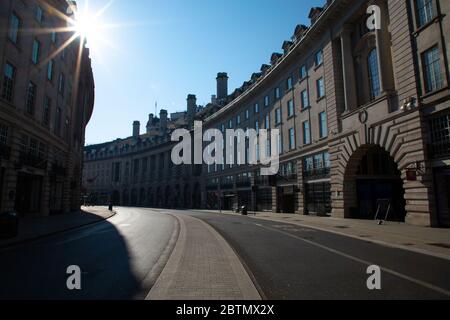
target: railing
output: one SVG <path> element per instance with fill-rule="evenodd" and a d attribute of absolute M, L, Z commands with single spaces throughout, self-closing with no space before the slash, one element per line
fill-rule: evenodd
<path fill-rule="evenodd" d="M 52 169 L 51 169 L 53 174 L 62 176 L 65 175 L 66 175 L 66 168 L 58 164 L 54 163 L 52 165 Z"/>
<path fill-rule="evenodd" d="M 251 187 L 251 178 L 247 178 L 249 177 L 245 178 L 238 178 L 236 181 L 237 188 L 238 187 Z"/>
<path fill-rule="evenodd" d="M 270 177 L 266 176 L 259 175 L 255 176 L 255 184 L 261 186 L 265 186 L 269 185 L 269 178 Z"/>
<path fill-rule="evenodd" d="M 206 186 L 206 190 L 209 191 L 216 191 L 218 188 L 218 184 L 216 183 L 214 184 L 210 183 L 212 184 L 207 184 Z"/>
<path fill-rule="evenodd" d="M 303 172 L 303 178 L 306 179 L 317 178 L 321 178 L 328 177 L 330 173 L 330 168 L 319 168 L 317 169 L 307 170 Z"/>
<path fill-rule="evenodd" d="M 277 176 L 277 181 L 281 183 L 286 182 L 290 182 L 297 183 L 297 178 L 298 178 L 297 174 L 293 173 L 291 174 L 281 174 Z"/>
<path fill-rule="evenodd" d="M 20 164 L 36 168 L 37 169 L 47 169 L 47 160 L 43 159 L 40 157 L 36 155 L 26 152 L 21 152 L 20 155 Z"/>
<path fill-rule="evenodd" d="M 446 156 L 450 156 L 450 140 L 446 141 L 436 142 L 430 144 L 429 147 L 429 152 L 431 157 L 434 158 L 440 158 Z"/>
<path fill-rule="evenodd" d="M 10 159 L 11 151 L 11 147 L 8 146 L 3 144 L 0 144 L 0 158 L 5 160 L 9 160 Z"/>

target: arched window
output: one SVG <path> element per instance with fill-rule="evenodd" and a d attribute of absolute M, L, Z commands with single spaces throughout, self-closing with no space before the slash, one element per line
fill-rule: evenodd
<path fill-rule="evenodd" d="M 368 66 L 369 78 L 370 90 L 371 98 L 372 100 L 379 96 L 381 92 L 380 81 L 379 71 L 378 64 L 378 58 L 377 51 L 378 50 L 374 49 L 369 53 L 368 58 Z"/>

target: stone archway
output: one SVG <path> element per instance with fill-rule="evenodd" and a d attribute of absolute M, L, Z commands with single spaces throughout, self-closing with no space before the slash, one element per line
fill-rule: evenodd
<path fill-rule="evenodd" d="M 344 176 L 344 203 L 345 217 L 363 219 L 374 219 L 377 210 L 381 200 L 388 200 L 391 208 L 388 220 L 405 221 L 406 211 L 405 191 L 403 185 L 401 173 L 396 162 L 386 150 L 378 145 L 372 144 L 368 144 L 360 147 L 353 153 L 348 162 Z"/>
<path fill-rule="evenodd" d="M 156 207 L 160 207 L 159 208 L 163 207 L 163 199 L 161 187 L 158 187 L 157 189 L 155 203 Z"/>
<path fill-rule="evenodd" d="M 186 209 L 190 209 L 191 207 L 191 200 L 190 187 L 187 183 L 184 187 L 183 200 L 184 198 L 184 208 Z"/>
<path fill-rule="evenodd" d="M 129 206 L 129 194 L 128 190 L 124 190 L 123 193 L 122 202 L 123 206 Z"/>
<path fill-rule="evenodd" d="M 197 182 L 194 187 L 192 195 L 192 208 L 196 209 L 200 209 L 201 207 L 201 188 L 199 183 Z"/>
<path fill-rule="evenodd" d="M 113 191 L 111 198 L 112 205 L 116 206 L 120 205 L 120 195 L 119 191 L 115 190 L 116 191 Z"/>

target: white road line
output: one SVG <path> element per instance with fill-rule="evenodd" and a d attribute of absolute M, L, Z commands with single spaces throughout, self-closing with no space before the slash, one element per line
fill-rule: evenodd
<path fill-rule="evenodd" d="M 376 265 L 378 264 L 361 259 L 345 253 L 341 251 L 334 249 L 328 247 L 306 239 L 293 235 L 293 234 L 269 227 L 258 224 L 255 224 L 262 228 L 280 233 L 295 239 L 300 240 L 309 244 L 330 252 L 354 261 L 368 266 Z M 447 290 L 421 280 L 417 279 L 411 277 L 385 267 L 380 266 L 381 270 L 385 272 L 398 277 L 409 281 L 431 290 L 432 290 L 447 296 L 450 297 L 450 291 Z"/>

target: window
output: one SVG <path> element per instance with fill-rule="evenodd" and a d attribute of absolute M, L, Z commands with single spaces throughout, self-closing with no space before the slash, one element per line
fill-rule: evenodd
<path fill-rule="evenodd" d="M 17 43 L 18 41 L 18 35 L 21 23 L 21 22 L 17 15 L 13 13 L 11 17 L 10 24 L 10 26 L 8 36 L 10 40 L 14 43 Z"/>
<path fill-rule="evenodd" d="M 307 70 L 306 65 L 302 65 L 300 68 L 300 79 L 305 79 L 307 76 Z"/>
<path fill-rule="evenodd" d="M 225 133 L 225 125 L 223 124 L 221 124 L 221 128 L 220 129 L 222 133 Z"/>
<path fill-rule="evenodd" d="M 305 90 L 301 92 L 302 109 L 305 109 L 309 107 L 309 95 L 307 90 Z"/>
<path fill-rule="evenodd" d="M 63 96 L 64 96 L 65 84 L 65 77 L 63 73 L 61 73 L 59 77 L 58 86 L 58 92 Z"/>
<path fill-rule="evenodd" d="M 55 127 L 54 131 L 55 135 L 59 136 L 60 135 L 61 127 L 61 108 L 58 107 L 56 110 L 55 121 Z"/>
<path fill-rule="evenodd" d="M 317 88 L 317 98 L 319 99 L 325 96 L 325 92 L 324 81 L 323 76 L 322 78 L 318 79 L 316 84 Z"/>
<path fill-rule="evenodd" d="M 51 99 L 47 96 L 46 95 L 44 99 L 43 112 L 43 123 L 46 127 L 47 126 L 50 124 L 51 101 Z"/>
<path fill-rule="evenodd" d="M 281 98 L 281 92 L 279 87 L 275 88 L 274 92 L 275 100 L 277 100 Z M 267 102 L 266 106 L 267 106 L 270 104 Z"/>
<path fill-rule="evenodd" d="M 56 44 L 57 40 L 57 33 L 56 31 L 52 31 L 51 36 L 51 40 L 53 44 Z"/>
<path fill-rule="evenodd" d="M 306 146 L 307 145 L 311 143 L 311 141 L 310 125 L 309 121 L 304 121 L 303 124 L 303 142 Z"/>
<path fill-rule="evenodd" d="M 257 102 L 254 106 L 254 111 L 255 113 L 259 113 L 259 105 Z"/>
<path fill-rule="evenodd" d="M 264 106 L 267 107 L 268 107 L 270 102 L 269 97 L 270 96 L 265 96 L 264 99 Z"/>
<path fill-rule="evenodd" d="M 289 100 L 287 105 L 288 113 L 288 118 L 294 116 L 295 113 L 293 100 Z"/>
<path fill-rule="evenodd" d="M 287 90 L 291 90 L 293 87 L 293 81 L 292 77 L 289 77 L 287 80 L 287 85 L 286 83 L 287 87 Z"/>
<path fill-rule="evenodd" d="M 27 91 L 26 110 L 28 114 L 32 115 L 34 114 L 36 95 L 36 86 L 34 83 L 30 81 L 28 85 Z"/>
<path fill-rule="evenodd" d="M 47 69 L 47 78 L 50 82 L 53 78 L 53 74 L 54 60 L 52 59 L 48 62 Z"/>
<path fill-rule="evenodd" d="M 39 41 L 35 39 L 33 42 L 32 55 L 32 62 L 35 64 L 37 64 L 39 61 L 40 45 L 40 43 Z"/>
<path fill-rule="evenodd" d="M 323 62 L 323 51 L 321 50 L 319 51 L 315 54 L 315 63 L 316 67 L 321 65 Z"/>
<path fill-rule="evenodd" d="M 368 59 L 368 63 L 369 79 L 370 89 L 371 99 L 374 99 L 379 96 L 381 92 L 380 81 L 378 65 L 378 56 L 377 51 L 378 50 L 374 49 L 369 53 Z"/>
<path fill-rule="evenodd" d="M 259 134 L 259 122 L 257 119 L 255 122 L 255 129 L 257 134 Z"/>
<path fill-rule="evenodd" d="M 319 114 L 319 130 L 320 138 L 324 138 L 328 136 L 327 118 L 326 113 L 327 112 L 323 112 Z"/>
<path fill-rule="evenodd" d="M 9 130 L 7 126 L 1 125 L 0 126 L 0 144 L 6 145 L 8 140 L 8 130 Z"/>
<path fill-rule="evenodd" d="M 238 126 L 241 122 L 241 115 L 239 115 L 241 114 L 237 115 L 236 119 L 236 123 Z"/>
<path fill-rule="evenodd" d="M 234 120 L 230 119 L 228 124 L 228 128 L 231 129 L 233 128 L 233 121 Z"/>
<path fill-rule="evenodd" d="M 39 5 L 36 10 L 36 20 L 41 24 L 43 20 L 43 10 Z"/>
<path fill-rule="evenodd" d="M 2 97 L 9 102 L 12 102 L 13 98 L 13 92 L 14 86 L 15 74 L 16 72 L 15 67 L 8 63 L 5 64 L 4 73 L 3 88 L 2 93 Z"/>
<path fill-rule="evenodd" d="M 265 117 L 265 129 L 270 129 L 270 116 L 268 113 Z"/>
<path fill-rule="evenodd" d="M 296 129 L 292 128 L 290 129 L 289 130 L 289 148 L 290 150 L 294 150 L 296 148 L 295 135 L 295 130 Z"/>
<path fill-rule="evenodd" d="M 443 80 L 441 70 L 440 55 L 439 48 L 436 46 L 431 49 L 427 51 L 423 54 L 423 63 L 425 83 L 425 88 L 427 93 L 441 89 L 443 86 Z"/>
<path fill-rule="evenodd" d="M 283 143 L 281 131 L 280 133 L 277 137 L 277 142 L 278 154 L 282 154 L 283 152 Z"/>
<path fill-rule="evenodd" d="M 281 108 L 279 108 L 275 110 L 275 124 L 280 124 L 281 122 L 281 116 L 282 118 L 281 110 L 282 112 Z"/>
<path fill-rule="evenodd" d="M 245 119 L 248 120 L 249 118 L 249 113 L 250 115 L 248 108 L 245 112 Z"/>
<path fill-rule="evenodd" d="M 432 20 L 435 16 L 435 12 L 433 8 L 433 5 L 432 0 L 416 0 L 417 13 L 418 19 L 418 27 L 422 27 L 423 26 Z"/>
<path fill-rule="evenodd" d="M 266 156 L 267 158 L 271 156 L 271 141 L 269 137 L 268 136 L 265 142 L 266 148 L 265 152 L 266 150 Z"/>

